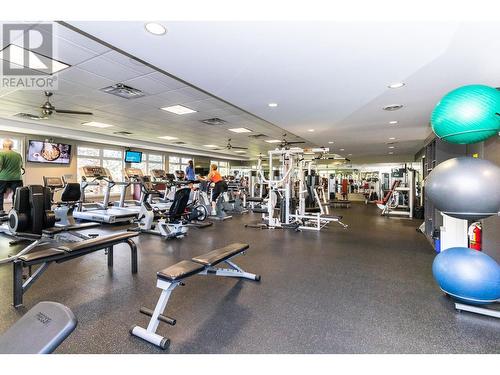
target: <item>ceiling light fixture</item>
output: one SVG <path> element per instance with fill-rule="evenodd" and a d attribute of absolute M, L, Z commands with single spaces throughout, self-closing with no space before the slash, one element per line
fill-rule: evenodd
<path fill-rule="evenodd" d="M 395 140 L 397 138 L 394 137 L 390 137 L 387 139 L 391 140 Z"/>
<path fill-rule="evenodd" d="M 388 88 L 395 89 L 400 88 L 406 85 L 405 84 L 404 82 L 396 82 L 394 83 L 393 83 L 389 85 L 388 84 Z"/>
<path fill-rule="evenodd" d="M 18 46 L 14 44 L 10 44 L 1 51 L 0 52 L 0 58 L 13 64 L 49 74 L 54 74 L 71 66 L 61 62 L 29 50 Z M 28 55 L 28 59 L 24 59 L 26 52 Z"/>
<path fill-rule="evenodd" d="M 218 146 L 217 145 L 209 144 L 207 145 L 203 145 L 203 147 L 212 148 L 217 148 Z"/>
<path fill-rule="evenodd" d="M 168 140 L 177 140 L 178 138 L 179 137 L 169 136 L 160 136 L 157 138 Z"/>
<path fill-rule="evenodd" d="M 392 146 L 387 147 L 390 149 L 394 149 L 396 147 Z"/>
<path fill-rule="evenodd" d="M 333 144 L 334 142 L 333 141 L 329 141 L 328 144 Z"/>
<path fill-rule="evenodd" d="M 100 128 L 106 128 L 111 127 L 114 125 L 99 122 L 93 122 L 95 121 L 90 122 L 85 122 L 80 125 L 93 127 Z"/>
<path fill-rule="evenodd" d="M 390 152 L 387 154 L 391 154 L 390 155 L 394 154 L 394 152 Z"/>
<path fill-rule="evenodd" d="M 244 127 L 240 128 L 235 128 L 227 129 L 230 131 L 236 133 L 248 133 L 252 132 L 252 131 L 246 128 L 242 128 Z"/>
<path fill-rule="evenodd" d="M 150 33 L 154 35 L 162 35 L 166 34 L 167 30 L 164 26 L 156 22 L 150 22 L 145 24 L 145 29 Z"/>
<path fill-rule="evenodd" d="M 191 109 L 183 106 L 181 105 L 174 105 L 172 106 L 164 107 L 160 108 L 165 111 L 170 112 L 175 114 L 180 115 L 188 114 L 198 112 L 196 111 Z"/>
<path fill-rule="evenodd" d="M 342 148 L 341 147 L 340 151 L 344 151 L 346 149 Z"/>
<path fill-rule="evenodd" d="M 316 130 L 314 129 L 308 129 L 308 132 L 313 132 Z"/>
<path fill-rule="evenodd" d="M 244 150 L 234 150 L 235 153 L 239 153 L 242 154 L 247 152 Z"/>
<path fill-rule="evenodd" d="M 279 143 L 282 141 L 280 140 L 273 139 L 271 140 L 267 140 L 264 142 L 271 143 Z"/>
<path fill-rule="evenodd" d="M 274 108 L 278 106 L 278 104 L 273 102 L 271 103 L 269 103 L 268 106 Z"/>
<path fill-rule="evenodd" d="M 350 153 L 346 156 L 352 156 L 352 153 Z"/>
<path fill-rule="evenodd" d="M 400 109 L 404 106 L 401 104 L 392 104 L 383 107 L 383 110 L 388 111 L 395 111 Z"/>
<path fill-rule="evenodd" d="M 394 124 L 398 124 L 398 121 L 396 120 L 392 120 L 394 121 L 390 121 L 389 124 L 394 125 Z"/>

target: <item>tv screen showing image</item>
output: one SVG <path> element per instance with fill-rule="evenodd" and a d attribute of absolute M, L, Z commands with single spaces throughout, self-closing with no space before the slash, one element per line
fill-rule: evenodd
<path fill-rule="evenodd" d="M 30 140 L 28 145 L 27 156 L 27 161 L 30 162 L 40 163 L 59 164 L 70 164 L 71 158 L 71 145 L 67 144 L 48 142 L 44 141 Z"/>
<path fill-rule="evenodd" d="M 142 152 L 128 150 L 126 151 L 125 152 L 125 162 L 130 163 L 141 163 L 142 161 Z"/>

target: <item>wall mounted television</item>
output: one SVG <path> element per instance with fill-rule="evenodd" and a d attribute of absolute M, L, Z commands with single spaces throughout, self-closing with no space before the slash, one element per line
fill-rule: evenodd
<path fill-rule="evenodd" d="M 33 140 L 29 140 L 27 151 L 27 156 L 26 160 L 29 162 L 39 163 L 56 164 L 62 164 L 69 165 L 71 161 L 71 144 L 65 144 L 52 142 Z"/>
<path fill-rule="evenodd" d="M 125 153 L 125 162 L 128 163 L 141 163 L 142 161 L 142 152 L 136 151 L 126 150 Z"/>

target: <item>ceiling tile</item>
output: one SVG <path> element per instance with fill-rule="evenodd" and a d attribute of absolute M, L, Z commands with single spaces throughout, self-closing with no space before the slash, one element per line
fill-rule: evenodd
<path fill-rule="evenodd" d="M 73 67 L 66 69 L 56 75 L 61 78 L 70 82 L 85 86 L 92 89 L 98 89 L 106 87 L 115 83 L 115 81 L 103 77 L 79 68 L 77 67 Z"/>
<path fill-rule="evenodd" d="M 102 57 L 97 57 L 82 63 L 78 65 L 79 68 L 84 70 L 106 78 L 115 82 L 116 83 L 128 80 L 142 75 L 141 73 L 134 71 L 112 61 L 106 59 Z"/>

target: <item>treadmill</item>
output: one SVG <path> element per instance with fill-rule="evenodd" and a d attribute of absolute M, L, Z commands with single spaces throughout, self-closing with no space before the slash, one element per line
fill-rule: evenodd
<path fill-rule="evenodd" d="M 77 208 L 73 213 L 74 219 L 106 223 L 131 222 L 137 218 L 137 212 L 117 207 L 110 206 L 110 193 L 113 186 L 118 185 L 113 180 L 111 175 L 108 169 L 100 166 L 85 166 L 80 169 L 82 178 L 81 187 L 81 200 Z M 103 181 L 105 184 L 104 197 L 103 202 L 89 203 L 85 203 L 85 190 L 90 186 L 97 186 L 102 184 Z"/>
<path fill-rule="evenodd" d="M 157 191 L 154 187 L 155 184 L 151 181 L 150 177 L 144 175 L 141 169 L 137 168 L 123 168 L 124 176 L 127 184 L 125 189 L 131 185 L 139 185 L 141 190 L 140 200 L 125 200 L 126 191 L 123 188 L 120 198 L 119 204 L 118 206 L 122 208 L 131 210 L 139 214 L 141 208 L 142 202 L 148 202 L 152 207 L 161 211 L 169 210 L 172 202 L 157 200 L 153 200 L 153 195 L 156 194 L 161 196 L 161 193 Z"/>

